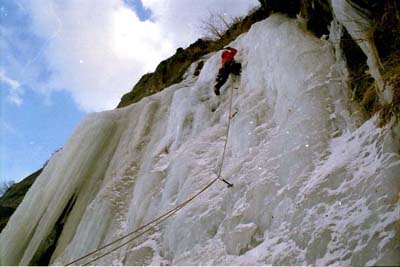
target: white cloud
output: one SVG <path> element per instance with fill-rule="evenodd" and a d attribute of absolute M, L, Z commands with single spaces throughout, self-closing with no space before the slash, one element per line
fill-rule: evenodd
<path fill-rule="evenodd" d="M 7 100 L 12 103 L 18 106 L 21 106 L 23 101 L 21 97 L 23 93 L 23 91 L 20 87 L 20 82 L 9 77 L 8 77 L 3 69 L 0 69 L 0 82 L 6 84 L 8 88 L 8 91 Z"/>
<path fill-rule="evenodd" d="M 128 92 L 144 73 L 152 71 L 160 61 L 173 54 L 176 48 L 180 46 L 186 46 L 201 36 L 198 30 L 199 21 L 211 11 L 224 12 L 234 15 L 244 15 L 250 7 L 257 5 L 258 1 L 228 0 L 168 0 L 143 0 L 144 6 L 150 9 L 154 15 L 150 21 L 140 21 L 136 13 L 125 4 L 123 0 L 70 0 L 66 1 L 46 0 L 29 1 L 24 7 L 32 16 L 32 30 L 38 35 L 47 40 L 43 55 L 49 68 L 52 72 L 51 79 L 39 90 L 46 92 L 63 89 L 69 91 L 80 107 L 87 111 L 95 111 L 114 108 L 124 93 Z"/>
<path fill-rule="evenodd" d="M 8 85 L 9 86 L 13 89 L 17 89 L 20 85 L 20 83 L 19 82 L 8 77 L 6 75 L 4 70 L 0 70 L 0 81 Z"/>
<path fill-rule="evenodd" d="M 172 0 L 168 1 L 160 0 L 142 0 L 144 6 L 153 11 L 154 19 L 157 23 L 162 31 L 166 32 L 176 45 L 181 46 L 185 46 L 202 36 L 201 28 L 201 21 L 208 18 L 210 13 L 226 15 L 227 18 L 246 15 L 251 8 L 259 5 L 258 0 Z"/>

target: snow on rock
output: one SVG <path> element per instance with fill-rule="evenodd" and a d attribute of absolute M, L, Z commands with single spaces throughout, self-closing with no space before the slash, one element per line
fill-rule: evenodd
<path fill-rule="evenodd" d="M 64 225 L 51 259 L 51 264 L 65 264 L 133 230 L 186 200 L 216 176 L 225 139 L 230 90 L 234 90 L 233 110 L 239 111 L 232 122 L 222 176 L 235 184 L 232 189 L 218 182 L 154 231 L 94 262 L 98 265 L 270 265 L 398 265 L 400 261 L 398 237 L 400 170 L 399 144 L 400 126 L 393 124 L 378 129 L 376 117 L 360 124 L 361 114 L 348 101 L 347 88 L 338 66 L 343 66 L 330 43 L 316 38 L 300 29 L 296 22 L 283 16 L 275 15 L 257 24 L 230 45 L 239 49 L 237 59 L 243 66 L 241 77 L 231 77 L 221 91 L 221 97 L 215 97 L 212 89 L 219 66 L 220 52 L 208 55 L 199 77 L 192 75 L 196 62 L 183 81 L 126 108 L 93 114 L 87 117 L 74 132 L 63 149 L 52 158 L 0 235 L 0 265 L 28 264 L 42 253 L 45 241 L 69 203 L 74 203 L 64 220 Z"/>

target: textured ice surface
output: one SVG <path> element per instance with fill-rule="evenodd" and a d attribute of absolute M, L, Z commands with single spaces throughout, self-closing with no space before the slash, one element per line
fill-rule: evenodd
<path fill-rule="evenodd" d="M 230 45 L 239 49 L 237 60 L 242 62 L 243 70 L 240 79 L 230 78 L 217 98 L 211 90 L 218 71 L 220 53 L 209 54 L 199 77 L 193 76 L 194 64 L 183 82 L 123 109 L 91 114 L 80 124 L 61 151 L 54 156 L 28 193 L 0 236 L 0 261 L 1 265 L 28 264 L 51 231 L 70 199 L 77 199 L 67 219 L 51 260 L 53 264 L 65 264 L 115 239 L 162 214 L 191 196 L 216 176 L 224 142 L 230 90 L 235 90 L 233 108 L 238 111 L 232 122 L 223 177 L 236 185 L 230 190 L 222 183 L 215 183 L 211 188 L 165 223 L 154 233 L 138 240 L 95 262 L 96 265 L 219 265 L 307 265 L 396 265 L 400 264 L 399 247 L 399 189 L 400 185 L 399 126 L 391 125 L 381 128 L 376 127 L 376 118 L 363 122 L 362 118 L 348 102 L 347 90 L 339 69 L 344 63 L 337 61 L 333 47 L 326 41 L 319 40 L 299 28 L 294 21 L 275 15 L 257 24 Z"/>

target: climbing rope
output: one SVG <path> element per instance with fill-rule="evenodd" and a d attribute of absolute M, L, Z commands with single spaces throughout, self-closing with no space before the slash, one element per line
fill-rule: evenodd
<path fill-rule="evenodd" d="M 108 255 L 131 242 L 137 239 L 146 233 L 152 230 L 166 220 L 175 214 L 181 209 L 187 205 L 205 191 L 209 188 L 218 180 L 222 181 L 228 185 L 228 187 L 232 187 L 233 185 L 221 177 L 226 151 L 231 121 L 234 116 L 232 113 L 233 93 L 233 89 L 231 89 L 229 105 L 228 123 L 225 138 L 224 146 L 220 164 L 218 172 L 217 177 L 211 181 L 205 186 L 197 193 L 192 196 L 179 205 L 160 216 L 149 222 L 139 227 L 133 231 L 103 246 L 70 262 L 64 266 L 69 266 L 90 256 L 124 239 L 137 233 L 138 234 L 121 244 L 109 251 L 102 254 L 87 262 L 81 265 L 86 266 Z M 144 228 L 150 227 L 148 229 L 144 230 Z M 140 232 L 141 230 L 145 231 Z"/>
<path fill-rule="evenodd" d="M 155 223 L 152 227 L 153 228 L 149 228 L 130 239 L 111 250 L 110 251 L 103 254 L 84 264 L 82 265 L 84 266 L 88 265 L 93 262 L 117 250 L 123 246 L 135 240 L 144 234 L 148 232 L 154 228 L 156 226 L 160 224 L 176 213 L 181 209 L 192 201 L 214 184 L 218 179 L 219 178 L 215 178 L 209 183 L 201 190 L 181 204 L 176 207 L 169 212 L 168 212 L 161 216 L 157 219 L 152 221 Z M 142 229 L 150 225 L 150 223 L 145 226 L 139 227 Z M 132 235 L 135 231 L 136 232 L 140 231 L 138 229 L 128 235 Z M 118 239 L 120 240 L 124 238 L 125 237 Z M 110 242 L 110 244 L 108 246 L 112 244 Z M 112 242 L 115 243 L 116 241 Z"/>
<path fill-rule="evenodd" d="M 222 181 L 228 185 L 228 187 L 232 187 L 233 185 L 221 177 L 223 165 L 225 157 L 226 150 L 227 146 L 229 133 L 230 129 L 231 121 L 234 115 L 232 115 L 232 109 L 233 97 L 233 93 L 234 89 L 232 87 L 230 94 L 229 110 L 228 119 L 228 123 L 226 132 L 225 136 L 225 140 L 222 157 L 220 167 L 218 173 L 218 178 L 222 179 L 220 180 Z M 236 116 L 236 113 L 235 114 Z"/>

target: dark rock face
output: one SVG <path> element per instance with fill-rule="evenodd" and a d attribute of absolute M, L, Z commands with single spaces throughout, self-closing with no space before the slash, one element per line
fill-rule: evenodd
<path fill-rule="evenodd" d="M 291 17 L 296 17 L 296 15 L 300 13 L 299 12 L 301 7 L 301 0 L 259 0 L 263 7 L 267 12 L 276 13 L 282 13 L 286 14 Z"/>
<path fill-rule="evenodd" d="M 301 0 L 301 8 L 300 12 L 301 16 L 307 20 L 307 28 L 312 32 L 318 37 L 329 34 L 329 27 L 333 19 L 331 6 L 328 0 L 314 0 L 316 1 Z"/>
<path fill-rule="evenodd" d="M 26 193 L 29 189 L 37 177 L 39 176 L 43 169 L 40 169 L 34 173 L 22 180 L 22 181 L 11 186 L 0 199 L 0 233 L 6 225 L 9 219 L 14 212 L 22 201 Z"/>
<path fill-rule="evenodd" d="M 312 1 L 306 0 L 259 0 L 262 6 L 267 13 L 282 13 L 294 18 L 298 15 L 301 15 L 307 22 L 307 29 L 314 33 L 316 36 L 320 37 L 324 34 L 329 34 L 329 26 L 332 20 L 332 12 L 329 0 L 316 0 Z"/>

